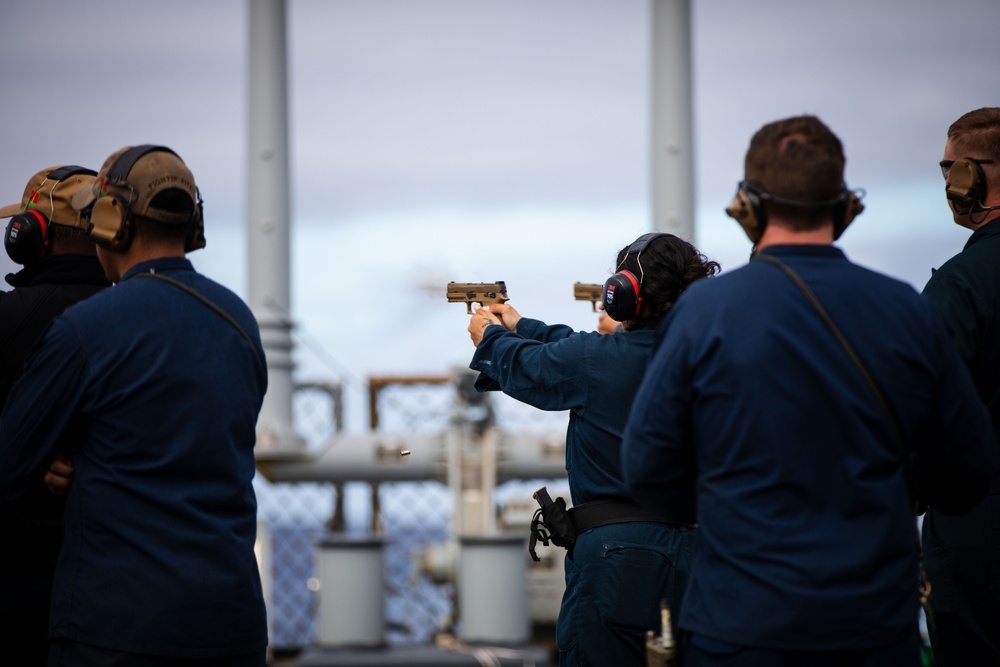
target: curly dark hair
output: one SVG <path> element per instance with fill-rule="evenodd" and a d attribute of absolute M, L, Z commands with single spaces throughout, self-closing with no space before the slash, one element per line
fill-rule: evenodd
<path fill-rule="evenodd" d="M 640 294 L 642 305 L 639 315 L 623 324 L 627 330 L 658 326 L 687 287 L 698 280 L 716 275 L 722 269 L 717 262 L 710 260 L 691 244 L 672 234 L 664 233 L 650 240 L 639 255 L 628 255 L 629 245 L 619 251 L 616 262 L 617 271 L 628 270 L 641 280 Z"/>

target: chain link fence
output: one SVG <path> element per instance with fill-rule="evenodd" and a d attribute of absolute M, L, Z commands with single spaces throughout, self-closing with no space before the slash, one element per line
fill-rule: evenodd
<path fill-rule="evenodd" d="M 437 482 L 399 482 L 374 484 L 363 481 L 342 484 L 305 482 L 271 483 L 258 474 L 255 481 L 260 517 L 268 524 L 271 536 L 272 592 L 270 611 L 272 649 L 279 651 L 293 651 L 313 644 L 316 633 L 317 588 L 315 578 L 316 545 L 332 528 L 351 534 L 377 533 L 385 538 L 386 640 L 389 644 L 427 643 L 437 631 L 451 626 L 455 605 L 455 589 L 450 583 L 435 583 L 418 572 L 416 559 L 427 548 L 442 544 L 448 539 L 454 499 L 445 485 Z M 565 430 L 567 414 L 541 412 L 494 392 L 487 396 L 474 393 L 465 378 L 432 378 L 412 383 L 405 378 L 381 383 L 370 394 L 371 426 L 381 432 L 398 435 L 443 433 L 451 425 L 457 406 L 483 412 L 483 418 L 502 425 L 505 432 L 548 432 Z M 293 415 L 296 429 L 311 450 L 323 449 L 343 426 L 343 402 L 339 386 L 317 383 L 298 386 L 293 397 Z M 526 497 L 544 481 L 511 481 L 497 488 L 496 499 L 499 505 L 507 497 Z"/>

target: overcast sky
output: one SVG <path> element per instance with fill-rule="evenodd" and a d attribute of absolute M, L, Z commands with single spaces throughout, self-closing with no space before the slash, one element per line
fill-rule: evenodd
<path fill-rule="evenodd" d="M 523 313 L 588 329 L 594 322 L 589 306 L 570 300 L 572 281 L 603 282 L 617 249 L 649 229 L 650 0 L 288 0 L 293 240 L 292 310 L 301 337 L 322 355 L 297 350 L 300 377 L 325 378 L 340 373 L 350 383 L 371 373 L 443 373 L 471 356 L 464 309 L 423 288 L 455 281 L 506 280 L 513 302 Z M 921 287 L 932 268 L 960 250 L 968 233 L 951 224 L 938 165 L 948 125 L 966 110 L 1000 104 L 1000 68 L 996 54 L 997 0 L 692 0 L 696 243 L 729 269 L 745 263 L 750 243 L 721 211 L 733 194 L 749 138 L 763 123 L 804 112 L 818 114 L 842 138 L 848 158 L 847 184 L 867 189 L 866 209 L 840 243 L 852 259 Z M 127 144 L 158 143 L 173 147 L 190 165 L 204 197 L 208 246 L 191 257 L 199 269 L 245 296 L 248 266 L 245 255 L 248 2 L 241 0 L 146 2 L 10 0 L 0 5 L 0 79 L 6 92 L 0 141 L 0 205 L 18 201 L 29 175 L 44 167 L 71 162 L 98 168 L 108 154 Z M 3 255 L 0 270 L 13 268 Z"/>

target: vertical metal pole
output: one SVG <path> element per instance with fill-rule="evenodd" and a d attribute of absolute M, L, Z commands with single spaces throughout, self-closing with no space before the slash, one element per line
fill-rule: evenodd
<path fill-rule="evenodd" d="M 250 306 L 259 324 L 268 368 L 269 384 L 257 425 L 257 455 L 304 448 L 304 440 L 295 433 L 292 424 L 292 357 L 290 291 L 290 235 L 287 70 L 285 0 L 250 0 L 249 69 L 248 208 L 248 293 Z"/>
<path fill-rule="evenodd" d="M 653 24 L 652 49 L 652 163 L 653 225 L 655 230 L 672 233 L 688 241 L 694 241 L 694 168 L 693 147 L 690 0 L 652 0 Z"/>
<path fill-rule="evenodd" d="M 481 508 L 482 515 L 481 522 L 483 535 L 494 535 L 498 532 L 496 508 L 497 469 L 499 454 L 499 444 L 500 434 L 497 428 L 489 427 L 480 436 L 481 466 L 481 486 L 483 502 Z"/>

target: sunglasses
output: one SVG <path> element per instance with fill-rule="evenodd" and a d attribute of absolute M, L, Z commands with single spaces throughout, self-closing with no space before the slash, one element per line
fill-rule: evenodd
<path fill-rule="evenodd" d="M 946 180 L 948 178 L 949 172 L 955 161 L 953 160 L 943 160 L 939 162 L 939 164 L 943 176 Z M 987 164 L 992 164 L 994 160 L 990 159 L 980 160 L 981 159 L 967 158 L 972 162 L 978 165 Z"/>

